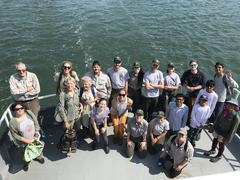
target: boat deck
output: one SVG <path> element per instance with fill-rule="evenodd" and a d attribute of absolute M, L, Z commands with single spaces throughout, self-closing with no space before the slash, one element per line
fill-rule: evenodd
<path fill-rule="evenodd" d="M 134 180 L 149 179 L 147 180 L 162 179 L 168 179 L 163 169 L 158 167 L 156 164 L 159 156 L 159 154 L 153 155 L 148 154 L 147 159 L 139 159 L 136 155 L 130 159 L 125 157 L 122 146 L 116 145 L 112 143 L 112 127 L 108 127 L 108 134 L 110 142 L 110 154 L 105 154 L 102 148 L 94 151 L 91 150 L 91 144 L 92 140 L 89 138 L 83 139 L 79 141 L 79 147 L 77 153 L 66 154 L 62 154 L 56 147 L 63 130 L 61 127 L 56 127 L 49 125 L 49 120 L 45 127 L 46 138 L 42 139 L 46 142 L 43 154 L 45 158 L 45 164 L 42 165 L 35 161 L 31 162 L 28 172 L 24 172 L 22 169 L 22 163 L 16 153 L 14 153 L 14 165 L 11 167 L 7 176 L 7 180 L 21 180 L 19 179 L 30 180 L 54 179 L 58 180 L 73 179 L 89 180 L 102 179 L 108 180 L 112 179 L 119 180 L 129 179 Z M 240 144 L 239 139 L 235 136 L 231 144 L 227 146 L 224 152 L 224 157 L 218 163 L 211 163 L 208 157 L 203 157 L 203 152 L 211 147 L 211 135 L 203 131 L 200 141 L 197 142 L 193 159 L 190 163 L 177 178 L 182 178 L 195 177 L 230 172 L 240 170 L 240 152 L 239 154 Z M 49 117 L 44 117 L 45 122 Z"/>

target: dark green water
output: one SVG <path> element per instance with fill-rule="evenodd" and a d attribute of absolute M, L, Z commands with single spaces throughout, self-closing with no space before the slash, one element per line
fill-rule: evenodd
<path fill-rule="evenodd" d="M 17 59 L 21 59 L 27 64 L 29 69 L 38 75 L 41 86 L 41 95 L 53 93 L 55 88 L 53 80 L 53 75 L 62 61 L 67 58 L 71 59 L 75 65 L 75 69 L 80 76 L 89 70 L 93 60 L 99 60 L 105 69 L 112 65 L 112 60 L 115 55 L 120 55 L 124 61 L 124 66 L 129 68 L 133 61 L 137 60 L 144 64 L 146 70 L 153 58 L 161 59 L 161 70 L 165 70 L 166 64 L 171 61 L 177 64 L 177 71 L 181 74 L 187 67 L 188 61 L 193 57 L 199 60 L 200 66 L 209 78 L 213 77 L 215 61 L 220 61 L 226 64 L 226 68 L 232 70 L 236 80 L 240 82 L 239 72 L 240 60 L 240 0 L 234 0 L 165 0 L 53 0 L 43 0 L 39 1 L 31 0 L 0 0 L 0 98 L 0 109 L 1 113 L 11 101 L 8 85 L 9 76 L 15 72 L 14 65 Z"/>

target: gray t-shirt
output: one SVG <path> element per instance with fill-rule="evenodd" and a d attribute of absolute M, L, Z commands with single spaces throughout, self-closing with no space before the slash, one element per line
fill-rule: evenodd
<path fill-rule="evenodd" d="M 180 83 L 180 79 L 179 75 L 174 72 L 170 75 L 167 73 L 165 73 L 163 74 L 164 78 L 164 84 L 170 86 L 170 85 L 175 86 L 180 84 L 181 82 Z"/>
<path fill-rule="evenodd" d="M 151 119 L 150 126 L 153 131 L 153 134 L 157 136 L 163 133 L 164 132 L 169 130 L 169 122 L 166 120 L 164 120 L 161 124 L 157 118 L 156 118 L 152 120 Z"/>
<path fill-rule="evenodd" d="M 148 83 L 159 84 L 161 81 L 163 84 L 164 80 L 163 75 L 161 71 L 157 70 L 155 72 L 149 71 L 148 71 L 144 74 L 143 83 Z M 143 91 L 144 98 L 145 97 L 158 97 L 159 95 L 159 88 L 150 89 L 146 89 L 144 86 Z"/>
<path fill-rule="evenodd" d="M 127 132 L 130 133 L 130 136 L 138 138 L 136 137 L 139 137 L 146 136 L 147 134 L 148 124 L 146 120 L 142 120 L 144 121 L 141 123 L 136 121 L 135 117 L 134 119 L 133 119 L 129 121 L 128 122 L 127 128 Z"/>
<path fill-rule="evenodd" d="M 109 76 L 111 80 L 113 90 L 114 89 L 121 89 L 125 87 L 125 82 L 129 79 L 129 75 L 127 69 L 126 69 L 122 67 L 120 67 L 118 71 L 115 71 L 114 67 L 112 67 L 107 69 L 107 73 Z"/>

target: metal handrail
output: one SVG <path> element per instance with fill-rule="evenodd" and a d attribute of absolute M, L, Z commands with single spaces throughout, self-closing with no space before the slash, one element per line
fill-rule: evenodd
<path fill-rule="evenodd" d="M 4 120 L 7 126 L 8 128 L 9 126 L 9 122 L 10 120 L 13 116 L 11 111 L 10 108 L 12 104 L 13 103 L 11 103 L 4 112 L 0 120 L 0 128 Z M 56 96 L 56 94 L 50 94 L 48 95 L 44 95 L 39 97 L 39 100 L 45 99 Z"/>

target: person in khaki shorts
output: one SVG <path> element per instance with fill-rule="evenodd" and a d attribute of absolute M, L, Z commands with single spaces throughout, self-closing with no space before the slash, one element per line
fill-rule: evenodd
<path fill-rule="evenodd" d="M 126 149 L 127 157 L 131 158 L 132 157 L 134 153 L 135 147 L 135 145 L 138 151 L 138 154 L 140 158 L 145 158 L 147 154 L 147 144 L 146 139 L 148 126 L 148 122 L 144 119 L 144 114 L 143 110 L 139 109 L 136 112 L 135 116 L 132 120 L 128 121 L 127 128 L 127 140 Z"/>

